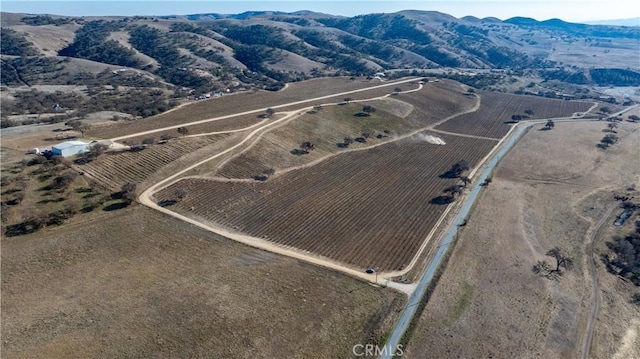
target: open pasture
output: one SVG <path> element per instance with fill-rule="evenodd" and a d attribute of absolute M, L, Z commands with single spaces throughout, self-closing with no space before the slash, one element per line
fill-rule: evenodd
<path fill-rule="evenodd" d="M 170 203 L 172 209 L 215 226 L 219 226 L 325 257 L 356 268 L 378 267 L 380 271 L 401 270 L 407 265 L 447 205 L 431 203 L 432 199 L 440 195 L 447 185 L 455 184 L 458 180 L 439 177 L 456 161 L 463 159 L 473 166 L 489 152 L 496 141 L 443 135 L 447 145 L 442 146 L 429 144 L 416 136 L 370 149 L 342 154 L 310 167 L 292 171 L 262 183 L 250 182 L 219 181 L 206 178 L 186 178 L 154 194 L 158 202 Z M 187 196 L 175 203 L 177 189 L 186 189 Z"/>
<path fill-rule="evenodd" d="M 327 95 L 334 93 L 365 88 L 382 84 L 377 81 L 364 81 L 360 79 L 352 80 L 342 77 L 322 79 L 304 81 L 299 83 L 291 84 L 286 88 L 278 92 L 256 91 L 241 92 L 231 95 L 225 95 L 221 97 L 198 101 L 165 113 L 143 119 L 125 123 L 116 123 L 92 129 L 87 132 L 89 136 L 101 138 L 113 138 L 164 127 L 178 125 L 190 122 L 211 118 L 230 115 L 240 112 L 249 111 L 265 108 Z M 390 93 L 393 87 L 382 89 Z"/>
<path fill-rule="evenodd" d="M 296 352 L 301 358 L 348 358 L 354 344 L 380 343 L 395 320 L 403 302 L 403 296 L 395 291 L 376 288 L 351 277 L 292 259 L 244 246 L 142 206 L 134 206 L 118 211 L 105 213 L 91 220 L 43 230 L 35 234 L 2 240 L 2 358 L 17 358 L 285 358 Z"/>
<path fill-rule="evenodd" d="M 108 152 L 102 155 L 97 159 L 83 165 L 76 165 L 78 169 L 108 188 L 116 191 L 125 183 L 130 182 L 139 183 L 144 181 L 154 173 L 169 164 L 200 149 L 213 144 L 229 136 L 222 134 L 189 138 L 177 138 L 162 144 L 151 145 L 139 152 L 124 151 L 120 152 Z"/>
<path fill-rule="evenodd" d="M 307 164 L 332 154 L 380 144 L 415 130 L 421 129 L 440 120 L 469 109 L 475 104 L 475 98 L 463 95 L 460 87 L 452 88 L 436 84 L 424 88 L 420 91 L 365 102 L 378 110 L 367 116 L 357 116 L 362 111 L 363 103 L 352 103 L 334 106 L 324 106 L 316 113 L 308 113 L 268 132 L 252 147 L 230 160 L 218 171 L 218 175 L 229 178 L 252 178 L 270 167 L 276 171 Z M 368 133 L 372 136 L 364 143 L 354 142 L 346 148 L 339 146 L 347 135 L 357 139 L 364 133 Z M 315 149 L 304 155 L 292 153 L 304 140 L 314 144 Z M 388 136 L 377 139 L 377 135 Z"/>
<path fill-rule="evenodd" d="M 509 123 L 514 115 L 525 115 L 529 111 L 534 112 L 527 116 L 531 119 L 539 119 L 572 116 L 575 112 L 586 112 L 593 104 L 589 102 L 558 100 L 532 96 L 516 95 L 493 92 L 479 92 L 481 99 L 481 104 L 478 111 L 459 116 L 439 125 L 434 129 L 445 131 L 485 137 L 500 138 L 506 135 L 512 125 Z"/>

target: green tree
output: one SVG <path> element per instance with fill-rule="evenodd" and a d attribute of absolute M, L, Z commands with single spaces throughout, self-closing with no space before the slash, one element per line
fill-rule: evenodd
<path fill-rule="evenodd" d="M 614 144 L 618 141 L 618 137 L 616 135 L 612 134 L 607 134 L 600 141 L 602 145 L 606 148 Z"/>
<path fill-rule="evenodd" d="M 555 124 L 553 120 L 548 120 L 545 125 L 545 128 L 550 130 L 554 128 Z"/>
<path fill-rule="evenodd" d="M 370 113 L 376 112 L 376 108 L 370 105 L 364 105 L 362 109 L 363 112 L 367 114 L 372 114 Z"/>

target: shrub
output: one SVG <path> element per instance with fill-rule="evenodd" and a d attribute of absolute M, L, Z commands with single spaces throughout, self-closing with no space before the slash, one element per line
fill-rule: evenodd
<path fill-rule="evenodd" d="M 151 136 L 147 137 L 146 137 L 142 140 L 142 144 L 154 144 L 155 142 L 155 137 Z"/>

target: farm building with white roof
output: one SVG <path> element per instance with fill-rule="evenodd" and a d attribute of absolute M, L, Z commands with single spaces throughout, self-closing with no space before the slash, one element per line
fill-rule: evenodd
<path fill-rule="evenodd" d="M 81 141 L 68 141 L 52 146 L 52 152 L 54 156 L 60 156 L 65 157 L 72 156 L 88 152 L 89 150 L 89 144 Z"/>

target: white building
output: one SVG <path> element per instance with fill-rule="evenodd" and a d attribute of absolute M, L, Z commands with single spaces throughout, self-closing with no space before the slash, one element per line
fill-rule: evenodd
<path fill-rule="evenodd" d="M 52 152 L 54 156 L 60 156 L 65 157 L 72 156 L 88 152 L 89 150 L 89 144 L 81 141 L 68 141 L 52 146 Z"/>

